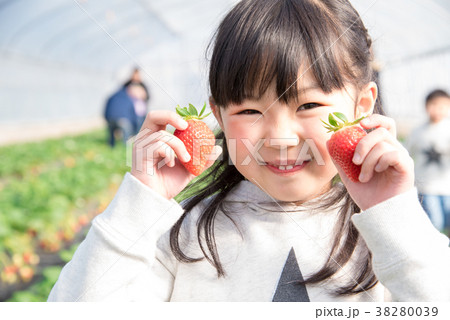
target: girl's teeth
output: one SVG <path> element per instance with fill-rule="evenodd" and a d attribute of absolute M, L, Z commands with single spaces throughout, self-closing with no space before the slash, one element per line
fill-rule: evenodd
<path fill-rule="evenodd" d="M 293 169 L 293 166 L 291 165 L 287 165 L 289 166 L 280 166 L 278 167 L 280 171 L 281 170 L 289 170 Z"/>

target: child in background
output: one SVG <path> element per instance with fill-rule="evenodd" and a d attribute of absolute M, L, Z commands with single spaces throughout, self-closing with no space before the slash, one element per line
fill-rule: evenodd
<path fill-rule="evenodd" d="M 187 189 L 197 188 L 196 195 L 179 204 L 174 199 L 194 177 L 180 163 L 190 160 L 183 143 L 165 130 L 169 124 L 180 130 L 186 129 L 187 123 L 173 111 L 153 111 L 147 117 L 134 148 L 133 165 L 109 207 L 93 221 L 92 228 L 72 259 L 64 268 L 49 297 L 49 301 L 332 301 L 450 301 L 450 251 L 447 238 L 435 230 L 420 205 L 414 185 L 413 162 L 406 150 L 396 139 L 395 122 L 381 114 L 371 66 L 371 41 L 358 14 L 347 0 L 247 0 L 238 3 L 222 21 L 215 36 L 210 68 L 211 108 L 222 130 L 217 139 L 223 139 L 221 159 L 211 163 L 210 171 Z M 366 129 L 374 129 L 358 143 L 353 162 L 362 166 L 359 182 L 352 182 L 334 164 L 327 151 L 326 142 L 330 137 L 320 122 L 337 110 L 351 119 L 372 114 L 360 123 Z M 162 160 L 168 165 L 158 167 Z M 334 179 L 338 173 L 342 180 Z"/>
<path fill-rule="evenodd" d="M 427 122 L 414 130 L 409 137 L 406 143 L 406 146 L 415 161 L 415 174 L 417 187 L 422 199 L 422 204 L 430 219 L 434 226 L 441 232 L 450 227 L 450 120 L 448 116 L 450 109 L 450 97 L 447 92 L 438 89 L 429 93 L 425 100 L 425 105 L 427 113 L 429 117 Z"/>
<path fill-rule="evenodd" d="M 147 94 L 145 88 L 141 84 L 135 83 L 130 83 L 127 87 L 127 92 L 131 99 L 132 100 L 136 116 L 136 122 L 134 130 L 134 134 L 137 134 L 142 126 L 148 111 L 147 100 Z"/>

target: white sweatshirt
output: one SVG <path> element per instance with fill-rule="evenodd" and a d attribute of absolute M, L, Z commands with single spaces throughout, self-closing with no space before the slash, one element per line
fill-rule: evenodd
<path fill-rule="evenodd" d="M 316 272 L 324 263 L 329 254 L 338 207 L 319 212 L 306 205 L 301 208 L 291 205 L 278 206 L 270 197 L 249 181 L 243 181 L 227 196 L 225 205 L 232 210 L 232 217 L 239 229 L 227 218 L 219 213 L 215 225 L 215 233 L 219 256 L 226 273 L 225 277 L 218 278 L 216 270 L 206 259 L 193 263 L 182 263 L 174 258 L 169 245 L 169 229 L 184 212 L 177 202 L 164 198 L 127 173 L 115 197 L 105 212 L 96 217 L 86 238 L 80 245 L 72 259 L 63 269 L 57 282 L 51 292 L 48 301 L 387 301 L 450 301 L 450 252 L 448 238 L 436 231 L 421 208 L 415 189 L 395 197 L 353 216 L 353 221 L 373 253 L 373 268 L 380 282 L 369 291 L 349 296 L 334 296 L 331 292 L 333 288 L 355 277 L 352 272 L 352 259 L 331 280 L 315 285 L 302 286 L 290 282 Z M 196 221 L 202 209 L 200 203 L 183 223 L 181 238 L 183 252 L 192 258 L 202 257 L 197 240 Z"/>
<path fill-rule="evenodd" d="M 437 123 L 427 123 L 419 127 L 412 132 L 405 144 L 415 162 L 415 174 L 417 187 L 421 193 L 431 195 L 439 195 L 450 196 L 450 119 L 445 119 Z"/>

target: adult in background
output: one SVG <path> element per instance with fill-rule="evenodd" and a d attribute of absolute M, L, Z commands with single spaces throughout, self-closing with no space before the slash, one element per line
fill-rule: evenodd
<path fill-rule="evenodd" d="M 438 89 L 429 93 L 425 100 L 425 105 L 428 116 L 427 122 L 414 130 L 406 142 L 406 146 L 415 162 L 415 174 L 417 187 L 422 198 L 422 204 L 434 226 L 441 232 L 450 227 L 450 120 L 448 116 L 450 108 L 450 97 L 448 93 L 443 90 Z"/>
<path fill-rule="evenodd" d="M 134 134 L 137 123 L 137 117 L 133 101 L 131 97 L 127 91 L 127 87 L 124 86 L 107 99 L 104 115 L 108 125 L 108 132 L 109 136 L 108 141 L 110 146 L 114 147 L 116 143 L 116 134 L 120 133 L 124 143 Z"/>

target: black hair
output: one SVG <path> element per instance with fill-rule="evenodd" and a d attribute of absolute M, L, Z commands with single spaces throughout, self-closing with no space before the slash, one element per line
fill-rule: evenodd
<path fill-rule="evenodd" d="M 442 97 L 447 98 L 450 98 L 449 94 L 445 91 L 441 89 L 436 89 L 432 91 L 426 96 L 425 103 L 426 107 L 432 100 Z"/>
<path fill-rule="evenodd" d="M 231 103 L 238 104 L 249 98 L 259 98 L 275 80 L 277 96 L 286 103 L 297 98 L 299 89 L 295 83 L 300 75 L 298 70 L 308 68 L 323 91 L 328 93 L 335 89 L 341 89 L 350 84 L 359 89 L 376 78 L 372 67 L 371 41 L 359 15 L 347 0 L 245 0 L 238 3 L 222 21 L 211 44 L 213 48 L 209 74 L 211 97 L 217 106 L 225 108 Z M 170 246 L 177 260 L 190 263 L 204 259 L 189 257 L 182 252 L 179 241 L 180 230 L 183 222 L 192 209 L 206 198 L 210 198 L 197 222 L 197 239 L 204 256 L 216 269 L 219 277 L 226 274 L 220 260 L 214 237 L 214 222 L 217 215 L 222 214 L 231 219 L 231 214 L 225 209 L 223 201 L 231 190 L 245 178 L 230 162 L 226 143 L 222 143 L 223 161 L 218 161 L 197 182 L 200 187 L 195 195 L 183 203 L 185 213 L 171 229 Z M 358 245 L 358 253 L 354 281 L 336 289 L 335 294 L 355 294 L 372 288 L 377 282 L 371 263 L 371 254 L 351 220 L 352 215 L 360 211 L 342 184 L 333 179 L 331 196 L 318 206 L 322 208 L 329 208 L 341 201 L 345 204 L 340 209 L 340 216 L 335 228 L 335 237 L 328 260 L 320 270 L 302 282 L 306 284 L 319 282 L 329 279 L 352 257 Z M 377 101 L 374 113 L 384 113 Z M 224 141 L 224 135 L 221 131 L 217 136 L 219 141 Z"/>

